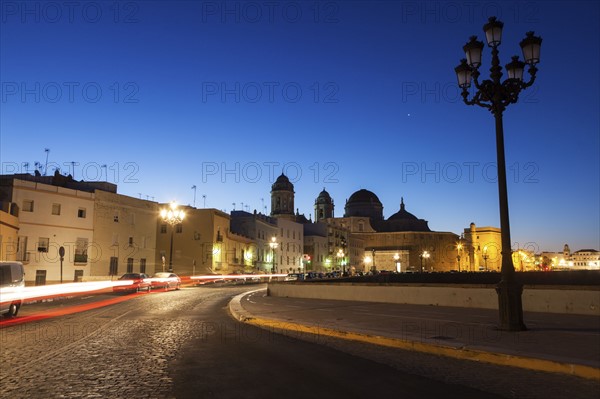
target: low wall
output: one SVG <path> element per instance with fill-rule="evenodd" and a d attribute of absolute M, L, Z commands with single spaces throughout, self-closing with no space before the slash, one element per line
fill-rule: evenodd
<path fill-rule="evenodd" d="M 313 284 L 287 282 L 268 284 L 268 294 L 272 296 L 340 300 L 444 306 L 494 309 L 498 309 L 498 298 L 494 286 L 420 285 L 390 285 L 327 283 Z M 600 289 L 596 287 L 551 287 L 525 286 L 523 292 L 522 299 L 524 311 L 600 316 Z"/>

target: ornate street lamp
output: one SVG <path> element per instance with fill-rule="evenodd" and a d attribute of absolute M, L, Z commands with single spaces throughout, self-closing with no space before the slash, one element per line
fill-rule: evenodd
<path fill-rule="evenodd" d="M 523 319 L 522 302 L 522 285 L 517 282 L 511 255 L 511 246 L 504 146 L 503 121 L 503 112 L 509 104 L 517 103 L 520 92 L 534 84 L 537 70 L 536 65 L 540 59 L 540 50 L 542 39 L 529 31 L 520 43 L 524 58 L 524 62 L 518 60 L 517 56 L 513 57 L 511 62 L 505 66 L 509 78 L 502 81 L 502 69 L 498 55 L 498 47 L 501 42 L 503 23 L 490 16 L 488 23 L 483 26 L 488 46 L 492 48 L 492 58 L 490 72 L 490 78 L 479 82 L 481 59 L 481 55 L 484 45 L 474 37 L 463 47 L 466 57 L 455 69 L 464 102 L 468 105 L 477 105 L 487 109 L 493 114 L 495 119 L 497 160 L 502 252 L 501 280 L 496 289 L 499 298 L 500 330 L 521 331 L 526 329 Z M 528 71 L 531 77 L 527 83 L 523 79 L 523 72 L 525 65 L 529 66 Z M 471 81 L 477 90 L 470 101 L 468 98 Z"/>
<path fill-rule="evenodd" d="M 275 256 L 276 258 L 275 250 L 278 246 L 278 244 L 274 235 L 271 239 L 271 241 L 269 244 L 270 247 L 272 252 L 272 274 L 275 274 L 275 267 L 276 263 Z"/>
<path fill-rule="evenodd" d="M 173 232 L 176 225 L 181 223 L 185 216 L 185 212 L 182 210 L 180 210 L 175 202 L 171 202 L 168 208 L 163 208 L 160 212 L 160 216 L 163 221 L 171 225 L 170 247 L 169 258 L 169 272 L 173 272 L 172 257 L 173 259 Z"/>

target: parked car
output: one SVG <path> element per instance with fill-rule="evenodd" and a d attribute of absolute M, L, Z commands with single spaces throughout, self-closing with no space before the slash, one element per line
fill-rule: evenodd
<path fill-rule="evenodd" d="M 284 279 L 284 281 L 291 281 L 304 280 L 305 276 L 304 273 L 289 273 Z"/>
<path fill-rule="evenodd" d="M 160 272 L 154 274 L 151 279 L 152 289 L 163 289 L 167 291 L 171 289 L 179 290 L 181 285 L 181 280 L 175 273 L 165 272 Z"/>
<path fill-rule="evenodd" d="M 118 293 L 127 293 L 144 291 L 148 292 L 152 289 L 151 285 L 150 280 L 148 275 L 144 273 L 126 273 L 117 280 L 122 281 L 131 281 L 131 284 L 117 285 L 113 287 L 113 292 Z"/>

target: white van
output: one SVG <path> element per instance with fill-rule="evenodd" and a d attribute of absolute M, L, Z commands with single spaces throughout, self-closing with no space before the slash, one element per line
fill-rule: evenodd
<path fill-rule="evenodd" d="M 21 294 L 24 286 L 25 286 L 25 281 L 23 265 L 19 262 L 0 262 L 0 315 L 4 315 L 6 317 L 16 317 L 22 302 Z"/>

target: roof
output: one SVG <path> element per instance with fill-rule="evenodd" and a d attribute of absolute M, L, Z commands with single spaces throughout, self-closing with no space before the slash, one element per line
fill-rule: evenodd
<path fill-rule="evenodd" d="M 374 193 L 370 191 L 365 189 L 361 189 L 352 194 L 348 200 L 347 199 L 347 204 L 358 203 L 374 203 L 380 205 L 382 204 L 378 197 Z"/>
<path fill-rule="evenodd" d="M 405 210 L 405 206 L 403 200 L 403 198 L 401 198 L 400 210 L 396 213 L 389 217 L 388 220 L 418 220 L 418 218 L 414 215 Z"/>

